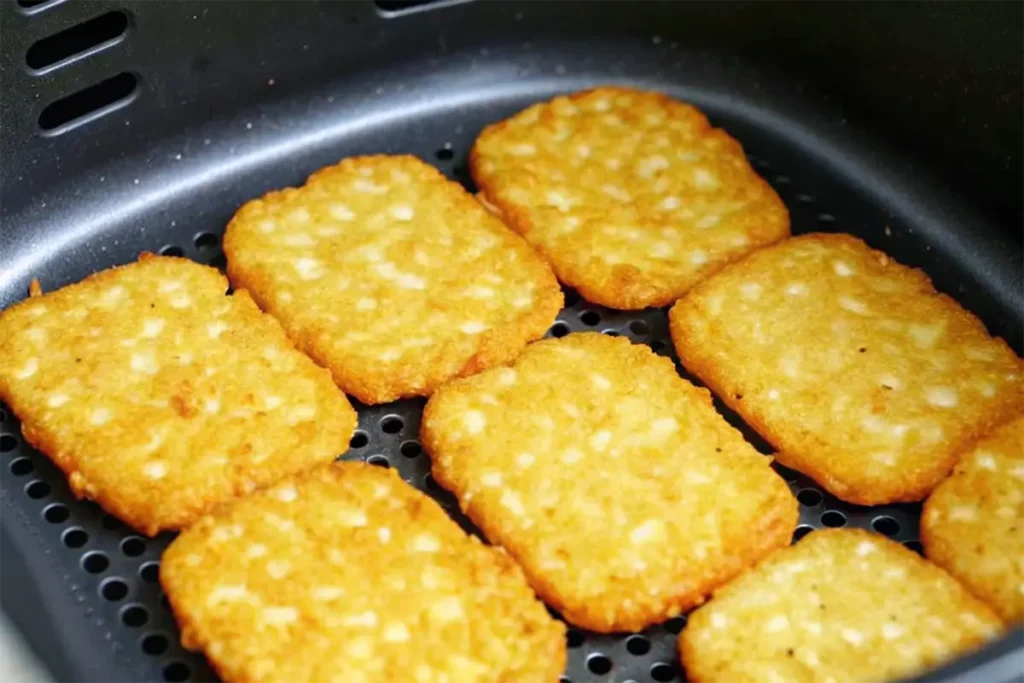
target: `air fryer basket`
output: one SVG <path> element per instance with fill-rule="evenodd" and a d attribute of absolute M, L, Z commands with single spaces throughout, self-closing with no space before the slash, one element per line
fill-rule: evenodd
<path fill-rule="evenodd" d="M 0 190 L 0 308 L 22 299 L 33 276 L 50 290 L 148 251 L 180 254 L 223 268 L 219 240 L 228 219 L 239 204 L 272 188 L 301 183 L 309 172 L 352 153 L 415 153 L 472 189 L 465 165 L 467 150 L 482 126 L 556 93 L 612 81 L 659 89 L 698 105 L 742 142 L 756 168 L 774 186 L 790 208 L 794 232 L 843 230 L 931 274 L 938 288 L 953 295 L 1021 353 L 1024 318 L 1020 233 L 995 224 L 1020 225 L 1020 4 L 931 6 L 755 4 L 416 2 L 238 3 L 17 1 L 0 4 L 2 186 Z M 185 652 L 156 579 L 160 553 L 173 536 L 143 539 L 91 503 L 75 501 L 58 469 L 23 441 L 14 414 L 0 408 L 0 596 L 4 607 L 60 680 L 206 680 L 214 677 L 201 655 Z M 569 629 L 568 681 L 682 681 L 674 644 L 685 617 L 634 634 L 600 635 Z M 345 457 L 397 468 L 406 480 L 437 498 L 467 528 L 453 501 L 429 477 L 429 460 L 416 441 L 422 400 L 359 408 L 360 426 Z M 919 505 L 860 508 L 834 499 L 801 475 L 779 468 L 800 500 L 799 536 L 826 525 L 871 528 L 917 549 Z M 567 290 L 567 305 L 549 334 L 588 329 L 624 335 L 674 359 L 663 309 L 620 313 L 589 304 Z M 921 680 L 1005 681 L 1021 675 L 1022 633 L 1018 632 Z M 718 408 L 766 453 L 764 443 L 722 405 Z M 929 114 L 918 126 L 908 114 L 915 97 Z M 904 146 L 905 157 L 879 141 L 878 132 Z M 922 64 L 939 53 L 947 59 L 933 73 Z M 956 109 L 966 96 L 982 98 L 976 107 Z M 841 78 L 830 84 L 820 72 L 830 69 Z M 883 47 L 889 66 L 871 57 Z"/>

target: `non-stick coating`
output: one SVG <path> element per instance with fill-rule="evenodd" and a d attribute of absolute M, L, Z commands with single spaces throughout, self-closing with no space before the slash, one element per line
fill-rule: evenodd
<path fill-rule="evenodd" d="M 803 82 L 708 53 L 688 50 L 656 33 L 627 39 L 495 44 L 487 48 L 446 52 L 396 68 L 366 64 L 358 77 L 350 74 L 285 90 L 282 95 L 176 131 L 161 131 L 135 152 L 85 165 L 67 159 L 76 172 L 64 174 L 56 161 L 51 184 L 5 166 L 0 308 L 24 297 L 30 278 L 37 277 L 48 291 L 98 270 L 134 259 L 140 251 L 178 250 L 200 262 L 223 265 L 218 242 L 228 218 L 243 201 L 272 188 L 299 183 L 314 169 L 348 155 L 371 152 L 414 153 L 470 187 L 465 168 L 466 151 L 482 126 L 552 94 L 608 81 L 657 88 L 696 104 L 741 141 L 755 166 L 778 191 L 791 211 L 794 232 L 839 230 L 854 233 L 905 263 L 925 268 L 937 286 L 980 315 L 993 333 L 1006 337 L 1020 355 L 1022 342 L 1021 261 L 1013 240 L 952 198 L 948 190 L 862 132 Z M 184 652 L 155 578 L 160 554 L 172 536 L 145 541 L 89 503 L 75 501 L 58 469 L 23 442 L 15 416 L 4 406 L 0 425 L 3 603 L 60 679 L 117 680 L 201 680 L 213 677 L 202 657 Z M 674 644 L 682 619 L 635 634 L 604 636 L 570 630 L 567 678 L 572 681 L 681 680 Z M 429 461 L 416 442 L 422 400 L 360 409 L 360 429 L 346 457 L 396 466 L 406 480 L 434 495 L 468 528 L 448 497 L 429 480 Z M 800 533 L 829 524 L 873 528 L 915 548 L 919 506 L 854 507 L 837 501 L 804 477 L 780 469 L 801 501 Z M 672 356 L 663 309 L 624 314 L 592 306 L 567 291 L 568 304 L 551 333 L 589 329 L 622 334 Z M 991 681 L 1011 678 L 1018 632 L 988 652 L 958 664 L 934 680 L 956 680 L 970 672 Z M 38 145 L 85 145 L 91 132 L 145 126 L 131 106 Z M 721 411 L 766 453 L 765 444 L 720 404 Z M 269 83 L 276 73 L 253 56 L 249 64 Z M 172 95 L 144 89 L 149 74 L 142 70 L 140 98 Z M 19 158 L 48 164 L 46 155 L 24 152 Z"/>

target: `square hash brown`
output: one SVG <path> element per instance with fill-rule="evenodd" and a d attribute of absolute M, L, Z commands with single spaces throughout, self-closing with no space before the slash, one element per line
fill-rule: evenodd
<path fill-rule="evenodd" d="M 670 305 L 700 280 L 749 251 L 789 235 L 789 213 L 775 192 L 751 167 L 739 143 L 722 130 L 711 126 L 700 110 L 660 93 L 608 86 L 557 97 L 485 128 L 471 149 L 470 168 L 484 201 L 549 260 L 561 282 L 578 290 L 586 299 L 618 310 Z"/>
<path fill-rule="evenodd" d="M 840 234 L 809 234 L 767 247 L 726 268 L 691 291 L 670 312 L 670 332 L 682 363 L 779 450 L 776 457 L 782 464 L 805 473 L 842 500 L 865 505 L 921 501 L 950 472 L 957 455 L 966 445 L 1018 411 L 1024 400 L 1024 364 L 1002 339 L 992 338 L 981 322 L 950 297 L 936 292 L 925 273 L 900 264 L 856 238 Z"/>
<path fill-rule="evenodd" d="M 528 343 L 544 334 L 563 305 L 563 296 L 551 269 L 530 247 L 461 187 L 413 156 L 369 156 L 351 158 L 314 173 L 303 187 L 272 192 L 243 206 L 229 224 L 224 241 L 230 280 L 249 290 L 262 308 L 277 317 L 299 347 L 332 372 L 336 383 L 347 393 L 370 405 L 405 397 L 429 395 L 441 382 L 510 360 Z"/>
<path fill-rule="evenodd" d="M 709 393 L 679 377 L 670 360 L 655 355 L 648 347 L 596 333 L 584 333 L 532 343 L 513 364 L 445 384 L 426 404 L 420 436 L 432 460 L 432 473 L 438 483 L 455 494 L 463 510 L 491 542 L 505 547 L 524 569 L 536 592 L 573 624 L 597 632 L 638 630 L 682 613 L 775 548 L 789 543 L 797 520 L 797 504 L 784 481 L 770 468 L 770 459 L 759 454 L 713 409 Z"/>
<path fill-rule="evenodd" d="M 506 553 L 466 534 L 432 499 L 403 482 L 395 472 L 360 463 L 342 462 L 316 468 L 218 510 L 181 534 L 165 552 L 159 576 L 181 629 L 184 646 L 203 651 L 225 681 L 298 681 L 456 683 L 503 681 L 510 683 L 555 683 L 566 661 L 565 626 L 551 617 Z"/>
<path fill-rule="evenodd" d="M 95 500 L 106 510 L 146 534 L 184 527 L 217 503 L 319 463 L 329 462 L 345 450 L 356 424 L 356 413 L 327 373 L 291 345 L 277 321 L 261 312 L 244 290 L 226 297 L 227 281 L 217 270 L 182 259 L 144 255 L 137 263 L 104 271 L 51 293 L 33 297 L 0 312 L 0 396 L 20 419 L 26 440 L 62 468 L 75 495 Z"/>

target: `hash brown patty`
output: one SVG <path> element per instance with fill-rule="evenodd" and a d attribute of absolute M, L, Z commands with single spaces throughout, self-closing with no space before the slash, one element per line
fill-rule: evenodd
<path fill-rule="evenodd" d="M 26 440 L 49 457 L 65 472 L 75 495 L 95 500 L 106 510 L 146 534 L 185 527 L 213 505 L 344 453 L 356 424 L 356 414 L 328 374 L 293 347 L 275 320 L 262 313 L 244 290 L 225 297 L 228 281 L 216 270 L 184 259 L 146 255 L 133 264 L 104 271 L 51 293 L 31 298 L 0 312 L 0 396 L 20 419 Z"/>
<path fill-rule="evenodd" d="M 789 235 L 789 213 L 775 192 L 750 166 L 739 143 L 722 130 L 712 127 L 700 110 L 662 94 L 621 87 L 599 87 L 532 106 L 506 120 L 487 126 L 477 139 L 470 153 L 470 170 L 488 206 L 495 209 L 551 263 L 560 281 L 578 290 L 586 299 L 618 310 L 670 305 L 700 280 L 753 249 Z"/>
<path fill-rule="evenodd" d="M 789 543 L 797 520 L 797 504 L 784 481 L 770 468 L 770 459 L 757 453 L 712 407 L 710 395 L 678 376 L 671 361 L 627 340 L 594 333 L 582 333 L 531 344 L 513 364 L 447 383 L 426 403 L 420 435 L 431 458 L 434 478 L 457 497 L 461 507 L 491 541 L 506 548 L 521 565 L 537 593 L 574 625 L 600 632 L 636 630 L 684 612 L 772 550 Z"/>
<path fill-rule="evenodd" d="M 511 683 L 555 682 L 566 664 L 565 626 L 552 618 L 531 591 L 520 570 L 505 553 L 465 534 L 434 501 L 401 481 L 396 472 L 352 461 L 321 466 L 217 510 L 181 534 L 168 548 L 161 563 L 160 579 L 179 623 L 185 647 L 203 651 L 225 681 L 299 681 L 457 683 L 504 681 Z"/>
<path fill-rule="evenodd" d="M 314 173 L 303 187 L 274 191 L 243 206 L 230 222 L 223 242 L 231 281 L 249 290 L 262 308 L 277 317 L 298 346 L 331 372 L 340 388 L 366 404 L 378 404 L 404 397 L 429 395 L 440 382 L 510 360 L 526 343 L 543 335 L 563 305 L 563 297 L 553 273 L 521 237 L 512 232 L 461 187 L 425 163 L 411 156 L 369 156 L 350 158 Z"/>
<path fill-rule="evenodd" d="M 951 476 L 938 486 L 925 503 L 921 520 L 921 536 L 926 556 L 962 582 L 969 589 L 994 608 L 1008 624 L 1024 622 L 1024 418 L 1018 418 L 1002 426 L 961 455 Z"/>
<path fill-rule="evenodd" d="M 766 560 L 722 589 L 704 606 L 691 615 L 680 637 L 680 652 L 688 680 L 697 683 L 801 683 L 886 681 L 911 677 L 976 648 L 998 635 L 1002 627 L 996 614 L 943 571 L 901 545 L 879 535 L 853 528 L 815 531 L 796 544 L 773 554 Z"/>
<path fill-rule="evenodd" d="M 670 312 L 670 332 L 682 363 L 777 448 L 780 463 L 809 475 L 838 498 L 854 503 L 867 505 L 920 501 L 950 472 L 959 451 L 990 428 L 1010 418 L 1024 402 L 1024 364 L 1003 340 L 990 337 L 983 324 L 951 298 L 935 291 L 925 273 L 900 264 L 856 238 L 840 234 L 809 234 L 767 247 L 726 268 L 691 291 Z"/>

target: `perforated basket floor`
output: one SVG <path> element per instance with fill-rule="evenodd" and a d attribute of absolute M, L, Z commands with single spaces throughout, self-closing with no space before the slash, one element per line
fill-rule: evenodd
<path fill-rule="evenodd" d="M 954 295 L 1021 353 L 1020 263 L 992 228 L 868 138 L 850 129 L 825 98 L 793 93 L 793 84 L 712 55 L 688 51 L 658 36 L 583 44 L 522 41 L 457 51 L 436 44 L 425 59 L 396 71 L 384 68 L 289 85 L 267 67 L 238 75 L 279 88 L 259 105 L 199 119 L 178 130 L 155 130 L 136 151 L 82 165 L 75 160 L 94 144 L 146 126 L 147 115 L 172 102 L 175 80 L 162 71 L 163 61 L 140 50 L 141 40 L 162 41 L 142 5 L 135 5 L 127 34 L 111 43 L 125 54 L 105 53 L 106 70 L 125 67 L 138 74 L 139 89 L 107 109 L 87 112 L 84 120 L 18 144 L 19 169 L 40 165 L 73 169 L 46 185 L 28 171 L 16 178 L 5 168 L 0 307 L 24 297 L 30 277 L 39 277 L 47 290 L 75 281 L 96 270 L 132 260 L 143 250 L 182 255 L 223 268 L 220 238 L 228 218 L 241 203 L 272 188 L 300 183 L 312 170 L 354 153 L 415 153 L 472 190 L 464 159 L 475 135 L 485 125 L 555 93 L 610 81 L 660 89 L 698 105 L 742 142 L 756 168 L 775 187 L 790 209 L 794 233 L 840 230 L 856 234 L 905 263 L 925 268 L 940 289 Z M 213 680 L 204 658 L 181 649 L 175 623 L 157 581 L 160 554 L 173 536 L 144 539 L 92 504 L 75 500 L 57 468 L 23 441 L 16 418 L 5 405 L 0 413 L 0 490 L 3 500 L 3 603 L 60 677 L 96 680 Z M 686 622 L 684 616 L 635 634 L 601 635 L 568 630 L 569 661 L 563 681 L 681 681 L 675 638 Z M 435 497 L 468 530 L 471 526 L 429 475 L 429 460 L 417 441 L 422 400 L 359 408 L 359 428 L 345 457 L 398 469 L 405 480 Z M 797 538 L 815 528 L 848 526 L 872 529 L 917 550 L 919 505 L 861 508 L 837 501 L 801 475 L 779 468 L 801 503 Z M 565 306 L 549 335 L 589 329 L 628 337 L 674 359 L 664 310 L 622 313 L 589 304 L 567 290 Z M 1005 657 L 1020 657 L 1018 632 L 989 650 L 935 676 L 949 682 L 970 671 L 994 671 L 987 680 L 1005 679 Z M 392 43 L 411 29 L 377 27 L 380 17 L 363 3 L 334 3 Z M 310 27 L 306 41 L 291 48 L 330 50 L 331 32 Z M 717 407 L 763 452 L 767 445 L 720 403 Z M 521 6 L 503 19 L 514 24 L 530 12 Z M 88 83 L 93 66 L 83 63 L 79 78 Z M 26 84 L 9 78 L 4 84 L 31 93 Z M 34 15 L 20 18 L 29 31 Z M 40 112 L 47 96 L 30 113 Z"/>

